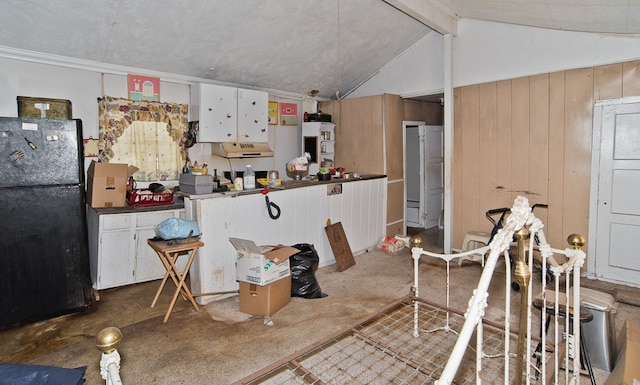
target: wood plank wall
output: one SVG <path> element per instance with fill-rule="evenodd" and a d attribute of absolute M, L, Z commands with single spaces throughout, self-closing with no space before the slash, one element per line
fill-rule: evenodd
<path fill-rule="evenodd" d="M 332 115 L 332 119 L 336 126 L 336 165 L 346 167 L 348 171 L 353 171 L 363 174 L 384 174 L 388 176 L 387 197 L 387 235 L 404 234 L 404 177 L 402 120 L 423 120 L 430 124 L 442 124 L 443 108 L 437 103 L 403 100 L 397 95 L 385 94 L 337 101 L 320 102 L 319 109 L 323 112 Z"/>
<path fill-rule="evenodd" d="M 427 125 L 442 125 L 444 120 L 444 107 L 439 103 L 430 102 L 408 99 L 403 99 L 404 111 L 404 116 L 403 120 L 410 121 L 425 121 Z"/>
<path fill-rule="evenodd" d="M 403 152 L 404 148 L 403 137 L 403 128 L 404 106 L 402 99 L 397 95 L 383 94 L 384 110 L 385 172 L 387 176 L 388 183 L 387 198 L 387 228 L 386 235 L 391 236 L 405 233 L 404 222 L 404 213 L 405 201 L 404 188 L 405 184 L 404 179 L 404 165 Z"/>
<path fill-rule="evenodd" d="M 453 220 L 453 249 L 461 248 L 465 232 L 475 230 L 491 231 L 492 225 L 485 217 L 486 210 L 502 207 L 510 207 L 518 194 L 528 197 L 530 204 L 541 203 L 548 204 L 550 209 L 536 209 L 535 213 L 543 220 L 545 235 L 553 247 L 567 248 L 566 238 L 572 233 L 588 234 L 592 139 L 592 112 L 594 101 L 640 95 L 640 60 L 602 66 L 576 69 L 463 87 L 454 89 Z"/>

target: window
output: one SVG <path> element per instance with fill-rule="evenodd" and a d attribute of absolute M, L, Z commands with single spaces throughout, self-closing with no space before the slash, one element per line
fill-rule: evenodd
<path fill-rule="evenodd" d="M 99 131 L 100 160 L 104 162 L 123 163 L 135 166 L 139 169 L 134 175 L 135 180 L 144 181 L 177 180 L 183 164 L 188 155 L 185 145 L 185 133 L 188 127 L 187 120 L 187 105 L 178 104 L 130 100 L 107 97 L 99 99 L 99 114 L 100 118 Z"/>

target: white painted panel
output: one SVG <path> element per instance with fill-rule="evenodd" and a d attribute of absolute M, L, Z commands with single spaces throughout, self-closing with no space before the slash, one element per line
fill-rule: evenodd
<path fill-rule="evenodd" d="M 232 237 L 251 239 L 259 245 L 268 244 L 292 245 L 302 243 L 313 244 L 320 258 L 320 267 L 336 263 L 324 229 L 329 217 L 333 223 L 342 222 L 346 234 L 353 253 L 357 254 L 373 246 L 384 235 L 385 223 L 386 178 L 342 183 L 342 194 L 327 196 L 327 184 L 287 190 L 277 190 L 269 192 L 269 199 L 281 207 L 281 217 L 275 221 L 267 214 L 266 203 L 262 194 L 252 194 L 235 197 L 225 196 L 195 200 L 185 199 L 186 213 L 195 213 L 202 233 L 202 241 L 206 244 L 199 251 L 191 271 L 191 283 L 194 293 L 207 293 L 236 290 L 238 286 L 235 280 L 235 265 L 236 253 L 227 238 Z M 213 301 L 216 297 L 199 297 L 198 302 L 202 304 Z"/>
<path fill-rule="evenodd" d="M 132 283 L 134 266 L 133 265 L 133 259 L 131 256 L 131 234 L 129 230 L 120 230 L 118 231 L 106 231 L 102 233 L 100 237 L 99 266 L 97 270 L 97 280 L 94 285 L 98 290 L 120 286 Z"/>
<path fill-rule="evenodd" d="M 611 238 L 609 254 L 609 266 L 620 268 L 622 271 L 633 270 L 640 273 L 640 258 L 637 258 L 637 254 L 640 249 L 640 228 L 636 225 L 620 223 L 612 223 L 610 229 Z"/>
<path fill-rule="evenodd" d="M 125 229 L 129 230 L 131 226 L 131 214 L 123 214 L 121 215 L 105 215 L 101 216 L 102 222 L 101 226 L 101 230 Z"/>
<path fill-rule="evenodd" d="M 638 136 L 638 132 L 640 129 L 640 116 L 633 114 L 622 114 L 616 116 L 614 139 L 614 159 L 618 160 L 631 159 L 640 159 L 640 136 Z"/>
<path fill-rule="evenodd" d="M 201 241 L 205 244 L 198 252 L 190 271 L 190 281 L 191 289 L 194 294 L 211 293 L 225 291 L 238 290 L 238 285 L 235 279 L 235 251 L 227 239 L 231 234 L 230 230 L 233 223 L 233 209 L 229 198 L 207 199 L 195 200 L 185 199 L 185 206 L 188 219 L 193 219 L 197 220 L 202 233 Z M 198 303 L 203 304 L 213 301 L 214 297 L 197 297 Z M 192 217 L 191 212 L 196 212 L 196 217 Z"/>
<path fill-rule="evenodd" d="M 640 201 L 638 198 L 640 195 L 640 170 L 613 170 L 612 185 L 612 189 L 611 212 L 617 214 L 640 215 Z"/>

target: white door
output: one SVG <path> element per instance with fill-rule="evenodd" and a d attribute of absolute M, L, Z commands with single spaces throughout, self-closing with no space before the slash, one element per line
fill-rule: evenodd
<path fill-rule="evenodd" d="M 97 275 L 96 289 L 100 290 L 125 285 L 132 283 L 134 266 L 131 256 L 131 229 L 107 231 L 101 233 L 99 241 L 99 267 Z"/>
<path fill-rule="evenodd" d="M 424 134 L 424 129 L 419 129 L 426 126 L 410 125 L 405 125 L 405 160 L 406 204 L 405 215 L 407 227 L 425 228 L 425 201 L 424 197 L 425 175 L 426 161 L 425 157 Z"/>
<path fill-rule="evenodd" d="M 412 125 L 410 121 L 405 123 L 405 170 L 406 192 L 406 225 L 410 227 L 429 228 L 437 226 L 443 206 L 443 126 Z"/>
<path fill-rule="evenodd" d="M 640 281 L 640 198 L 640 122 L 640 98 L 628 98 L 615 101 L 598 102 L 594 111 L 594 145 L 592 175 L 591 211 L 596 210 L 596 215 L 591 215 L 588 264 L 590 274 L 602 279 L 638 286 Z"/>
<path fill-rule="evenodd" d="M 443 130 L 443 126 L 423 126 L 425 134 L 425 157 L 426 163 L 425 190 L 424 192 L 426 204 L 425 217 L 425 228 L 429 228 L 437 226 L 443 208 L 444 174 L 444 158 L 443 147 L 444 141 Z"/>

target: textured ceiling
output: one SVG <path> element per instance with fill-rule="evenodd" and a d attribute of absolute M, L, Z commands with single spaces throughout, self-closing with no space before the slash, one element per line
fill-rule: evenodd
<path fill-rule="evenodd" d="M 335 98 L 335 93 L 351 90 L 428 33 L 430 29 L 380 0 L 200 0 L 57 0 L 41 1 L 5 0 L 0 15 L 0 45 L 106 63 L 209 79 L 223 82 L 291 92 L 301 94 L 317 89 L 320 96 Z"/>
<path fill-rule="evenodd" d="M 381 0 L 37 0 L 4 0 L 0 17 L 0 46 L 82 59 L 96 62 L 208 79 L 219 82 L 304 94 L 318 89 L 318 96 L 332 98 L 346 94 L 427 34 L 436 32 Z M 417 0 L 446 7 L 454 18 L 467 17 L 551 28 L 595 32 L 640 33 L 640 0 L 596 0 L 549 0 L 542 2 L 519 0 L 441 0 Z"/>
<path fill-rule="evenodd" d="M 443 0 L 440 2 L 460 17 L 471 18 L 515 24 L 562 30 L 603 33 L 640 34 L 640 0 L 481 0 L 477 1 L 463 0 Z"/>

